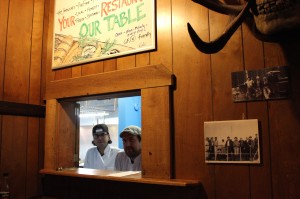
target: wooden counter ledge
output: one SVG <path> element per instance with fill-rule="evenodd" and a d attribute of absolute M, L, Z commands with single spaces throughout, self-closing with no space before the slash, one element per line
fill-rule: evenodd
<path fill-rule="evenodd" d="M 124 182 L 129 182 L 147 184 L 163 185 L 183 187 L 194 186 L 198 186 L 201 184 L 200 181 L 196 180 L 173 179 L 142 178 L 140 172 L 134 172 L 130 173 L 126 172 L 116 171 L 98 170 L 94 169 L 76 168 L 67 168 L 59 171 L 51 169 L 46 169 L 40 170 L 40 173 L 44 175 L 68 176 L 73 177 L 104 180 Z"/>

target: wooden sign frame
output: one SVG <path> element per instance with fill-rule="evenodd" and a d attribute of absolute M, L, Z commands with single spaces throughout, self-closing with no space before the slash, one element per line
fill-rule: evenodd
<path fill-rule="evenodd" d="M 154 50 L 156 49 L 156 0 L 133 0 L 129 1 L 115 0 L 89 0 L 85 1 L 79 0 L 55 0 L 54 12 L 53 51 L 52 60 L 52 69 L 60 68 L 75 65 L 132 54 Z"/>

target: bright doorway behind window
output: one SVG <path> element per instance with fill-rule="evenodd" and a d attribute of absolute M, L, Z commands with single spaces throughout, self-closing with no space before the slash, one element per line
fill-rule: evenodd
<path fill-rule="evenodd" d="M 80 136 L 79 145 L 79 156 L 80 160 L 79 165 L 82 166 L 85 158 L 86 153 L 88 149 L 94 147 L 92 143 L 93 138 L 92 135 L 92 129 L 94 125 L 103 123 L 108 126 L 110 135 L 112 142 L 111 146 L 114 147 L 123 148 L 122 142 L 119 136 L 120 132 L 128 125 L 136 125 L 141 127 L 141 96 L 134 96 L 130 97 L 115 98 L 96 100 L 79 101 L 76 103 L 80 104 L 80 127 L 79 132 Z"/>

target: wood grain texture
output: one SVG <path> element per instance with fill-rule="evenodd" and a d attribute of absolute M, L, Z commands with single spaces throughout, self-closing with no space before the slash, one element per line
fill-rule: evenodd
<path fill-rule="evenodd" d="M 272 175 L 272 182 L 274 198 L 277 199 L 284 197 L 284 192 L 281 187 L 283 186 L 282 182 L 287 183 L 284 179 L 285 178 L 283 165 L 282 162 L 285 158 L 283 157 L 289 157 L 288 145 L 286 145 L 286 142 L 282 143 L 282 139 L 288 140 L 291 135 L 289 130 L 284 127 L 284 122 L 292 118 L 286 114 L 290 114 L 290 110 L 283 110 L 283 105 L 288 103 L 285 101 L 278 102 L 274 101 L 275 102 L 268 102 L 269 115 L 270 127 L 269 125 L 270 131 L 270 141 L 271 139 L 270 151 L 272 151 L 271 155 Z M 266 67 L 277 66 L 282 64 L 285 65 L 286 63 L 284 56 L 280 48 L 280 45 L 272 43 L 264 43 L 264 52 L 267 58 L 265 62 Z"/>
<path fill-rule="evenodd" d="M 40 183 L 39 178 L 38 172 L 41 168 L 39 162 L 39 155 L 40 151 L 39 148 L 39 144 L 40 124 L 40 119 L 38 118 L 28 118 L 28 130 L 29 134 L 28 132 L 27 145 L 26 154 L 27 154 L 27 158 L 26 165 L 27 163 L 26 180 L 26 186 L 27 184 L 26 195 L 27 197 L 31 197 L 36 196 L 39 191 L 39 186 L 36 186 Z"/>
<path fill-rule="evenodd" d="M 67 168 L 60 171 L 59 171 L 48 169 L 43 169 L 39 172 L 42 174 L 51 175 L 64 176 L 75 177 L 79 177 L 91 179 L 107 180 L 109 181 L 111 180 L 113 175 L 120 173 L 122 173 L 120 171 L 100 170 L 95 169 L 77 168 L 73 168 L 69 169 Z M 116 176 L 113 177 L 115 181 L 128 182 L 136 182 L 146 184 L 153 184 L 164 185 L 173 186 L 184 187 L 195 186 L 199 185 L 200 182 L 196 180 L 171 179 L 151 178 L 142 178 L 141 173 L 136 173 L 138 174 L 133 174 L 125 176 L 120 177 Z"/>
<path fill-rule="evenodd" d="M 168 85 L 172 85 L 173 81 L 171 72 L 162 65 L 155 65 L 149 66 L 136 68 L 125 70 L 120 71 L 110 72 L 86 76 L 79 78 L 67 79 L 60 81 L 51 82 L 47 85 L 46 98 L 47 99 L 71 97 L 86 96 L 98 94 L 102 94 L 116 92 L 135 90 L 143 88 L 161 86 Z M 70 89 L 75 88 L 77 89 Z"/>
<path fill-rule="evenodd" d="M 24 103 L 28 103 L 29 89 L 28 87 L 29 83 L 30 55 L 31 47 L 31 39 L 33 11 L 33 0 L 20 2 L 16 1 L 10 1 L 9 15 L 9 19 L 7 29 L 6 63 L 5 73 L 4 82 L 4 100 Z M 14 22 L 18 21 L 18 23 Z"/>
<path fill-rule="evenodd" d="M 245 104 L 239 103 L 233 103 L 231 95 L 231 72 L 244 70 L 243 61 L 242 36 L 242 31 L 240 27 L 234 34 L 223 49 L 218 53 L 211 55 L 212 73 L 213 106 L 213 120 L 217 121 L 220 120 L 225 120 L 242 119 L 242 115 L 247 112 Z M 215 194 L 217 198 L 225 198 L 229 196 L 235 198 L 250 198 L 249 174 L 249 168 L 245 167 L 239 167 L 231 165 L 215 165 Z M 210 11 L 210 36 L 211 40 L 217 38 L 224 30 L 228 23 L 231 19 L 227 16 Z M 243 176 L 243 180 L 233 177 L 234 176 Z"/>
<path fill-rule="evenodd" d="M 47 169 L 54 169 L 58 168 L 57 151 L 57 147 L 59 146 L 57 142 L 57 132 L 56 134 L 57 129 L 56 126 L 57 126 L 56 122 L 58 106 L 58 103 L 56 99 L 51 99 L 53 100 L 47 100 L 46 107 L 45 131 L 45 147 L 44 164 L 44 168 Z"/>
<path fill-rule="evenodd" d="M 102 73 L 103 71 L 103 62 L 98 61 L 96 62 L 90 63 L 83 66 L 82 69 L 82 73 L 83 77 L 85 75 L 95 74 L 98 73 Z"/>
<path fill-rule="evenodd" d="M 0 47 L 0 82 L 3 82 L 4 78 L 5 63 L 6 49 L 7 31 L 8 18 L 9 4 L 9 0 L 4 0 L 0 2 L 0 40 L 1 38 Z M 3 97 L 3 94 L 4 84 L 0 84 L 0 98 L 2 101 Z"/>
<path fill-rule="evenodd" d="M 169 179 L 172 178 L 171 164 L 172 162 L 171 157 L 171 138 L 170 140 L 171 123 L 170 112 L 171 114 L 170 105 L 170 93 L 169 86 L 162 87 L 141 89 L 142 119 L 142 176 L 146 178 L 148 177 L 155 178 L 165 178 Z"/>
<path fill-rule="evenodd" d="M 214 198 L 214 174 L 212 169 L 204 162 L 205 158 L 204 151 L 204 130 L 203 122 L 212 120 L 212 102 L 211 79 L 211 71 L 210 56 L 199 52 L 194 46 L 187 30 L 187 22 L 191 23 L 199 35 L 207 42 L 209 38 L 208 31 L 208 10 L 190 1 L 177 0 L 172 2 L 172 14 L 175 21 L 172 23 L 173 43 L 173 56 L 174 74 L 176 74 L 176 88 L 174 92 L 174 123 L 175 149 L 175 174 L 176 178 L 185 179 L 201 179 L 209 198 Z"/>
<path fill-rule="evenodd" d="M 54 24 L 54 7 L 55 1 L 49 0 L 45 0 L 45 27 L 44 25 L 45 31 L 45 35 L 44 39 L 46 39 L 44 50 L 44 59 L 46 60 L 44 64 L 45 64 L 46 82 L 46 86 L 48 83 L 49 82 L 55 80 L 55 71 L 52 70 L 52 62 L 53 40 L 53 36 L 54 28 L 53 30 Z"/>
<path fill-rule="evenodd" d="M 227 198 L 300 198 L 299 173 L 300 164 L 297 152 L 300 140 L 299 134 L 300 130 L 300 82 L 299 62 L 300 46 L 299 41 L 276 43 L 263 43 L 255 38 L 245 24 L 237 31 L 222 51 L 212 55 L 203 54 L 195 48 L 188 34 L 186 23 L 190 22 L 200 36 L 207 42 L 223 31 L 228 18 L 211 12 L 190 0 L 157 0 L 157 50 L 128 56 L 75 66 L 59 70 L 51 70 L 54 0 L 32 0 L 28 1 L 2 0 L 0 4 L 0 83 L 0 99 L 27 104 L 43 104 L 40 93 L 47 99 L 47 119 L 15 116 L 0 116 L 1 136 L 0 140 L 1 152 L 1 172 L 8 170 L 12 174 L 14 198 L 29 198 L 39 191 L 41 184 L 37 178 L 36 168 L 43 168 L 57 169 L 61 157 L 57 155 L 61 150 L 64 157 L 72 150 L 72 145 L 62 148 L 56 143 L 59 137 L 57 114 L 60 105 L 52 98 L 108 92 L 115 92 L 127 89 L 141 88 L 144 84 L 150 88 L 142 88 L 149 96 L 155 95 L 152 86 L 162 85 L 163 87 L 174 84 L 172 75 L 176 75 L 176 87 L 172 96 L 174 111 L 174 126 L 169 127 L 174 139 L 167 141 L 164 133 L 162 142 L 156 137 L 150 137 L 148 127 L 143 127 L 146 137 L 143 142 L 148 150 L 144 153 L 146 173 L 155 175 L 159 178 L 193 179 L 202 183 L 208 198 L 222 199 Z M 213 165 L 204 163 L 203 121 L 214 120 L 242 119 L 243 112 L 249 118 L 258 118 L 261 122 L 262 165 Z M 230 73 L 235 71 L 259 69 L 277 65 L 288 65 L 290 69 L 292 94 L 289 99 L 264 102 L 232 103 L 230 90 L 231 84 Z M 167 69 L 166 76 L 155 73 L 140 73 L 139 69 L 150 64 L 154 66 L 162 65 Z M 157 165 L 152 166 L 151 158 L 158 160 L 163 157 L 157 155 L 162 149 L 165 154 L 171 145 L 171 157 L 166 156 L 168 161 L 162 161 L 163 169 L 159 171 Z M 152 100 L 146 101 L 149 111 L 152 105 L 155 109 L 166 103 L 159 92 Z M 155 121 L 161 125 L 160 116 L 154 111 L 148 114 L 155 120 L 145 122 L 155 134 L 160 134 L 150 125 Z M 103 84 L 103 80 L 108 83 L 99 88 L 92 87 Z M 92 93 L 79 93 L 86 88 Z M 91 81 L 91 76 L 100 80 Z M 44 166 L 39 163 L 45 159 Z M 168 110 L 163 107 L 163 114 Z M 64 115 L 67 122 L 67 111 Z M 65 126 L 71 129 L 72 125 Z M 134 72 L 128 72 L 131 68 Z M 149 150 L 153 155 L 149 156 Z M 170 159 L 170 171 L 168 163 Z"/>
<path fill-rule="evenodd" d="M 290 97 L 288 99 L 269 102 L 270 141 L 271 145 L 272 180 L 273 192 L 274 198 L 284 198 L 282 197 L 296 198 L 300 197 L 299 187 L 298 179 L 299 181 L 300 165 L 300 161 L 296 158 L 297 154 L 296 149 L 300 139 L 299 133 L 300 129 L 299 116 L 299 108 L 300 104 L 299 99 L 300 94 L 299 89 L 299 78 L 300 72 L 299 67 L 299 41 L 288 42 L 282 43 L 282 45 L 266 43 L 265 46 L 265 54 L 269 57 L 266 61 L 266 66 L 280 66 L 289 65 L 291 83 L 290 86 L 292 92 Z"/>
<path fill-rule="evenodd" d="M 251 196 L 254 198 L 259 198 L 272 199 L 272 189 L 271 182 L 272 178 L 270 170 L 271 170 L 270 157 L 270 146 L 269 142 L 270 136 L 268 120 L 268 103 L 263 101 L 261 102 L 251 103 L 247 103 L 247 111 L 246 118 L 253 119 L 258 119 L 261 125 L 260 134 L 261 160 L 264 166 L 253 167 L 249 167 L 250 171 L 249 175 Z M 245 70 L 260 70 L 264 68 L 264 52 L 263 43 L 255 38 L 251 32 L 248 26 L 244 25 L 242 26 L 243 34 L 243 42 L 244 60 Z"/>
<path fill-rule="evenodd" d="M 42 63 L 41 56 L 35 56 L 38 55 L 42 55 L 43 35 L 43 30 L 44 8 L 44 0 L 34 0 L 33 18 L 32 39 L 31 50 L 30 61 L 31 61 L 30 65 L 29 94 L 29 103 L 34 104 L 40 104 L 42 103 L 41 98 L 41 82 L 42 70 L 41 65 Z"/>
<path fill-rule="evenodd" d="M 142 53 L 137 55 L 136 56 L 136 64 L 137 66 L 141 66 L 150 65 L 150 53 Z"/>
<path fill-rule="evenodd" d="M 72 67 L 72 77 L 80 77 L 82 73 L 82 69 L 80 65 L 78 66 L 76 66 Z"/>
<path fill-rule="evenodd" d="M 104 72 L 107 72 L 116 70 L 117 67 L 117 63 L 116 59 L 108 59 L 110 60 L 105 60 L 103 63 Z"/>
<path fill-rule="evenodd" d="M 54 71 L 55 73 L 55 80 L 61 80 L 69 78 L 73 77 L 72 76 L 72 69 L 70 68 L 61 68 L 63 69 L 58 69 Z"/>
<path fill-rule="evenodd" d="M 16 116 L 3 116 L 2 133 L 1 156 L 1 166 L 2 172 L 9 172 L 9 178 L 14 181 L 10 188 L 12 194 L 11 198 L 25 198 L 25 193 L 24 191 L 26 187 L 26 183 L 27 157 L 27 146 L 28 148 L 27 140 L 28 128 L 27 117 Z M 23 190 L 20 190 L 21 187 Z"/>
<path fill-rule="evenodd" d="M 136 64 L 135 55 L 128 55 L 130 56 L 126 56 L 118 58 L 117 58 L 116 62 L 117 70 L 123 70 L 132 68 L 136 67 Z"/>
<path fill-rule="evenodd" d="M 0 35 L 1 41 L 0 47 L 1 73 L 1 82 L 0 91 L 1 99 L 6 101 L 1 101 L 1 114 L 6 116 L 1 117 L 1 123 L 5 123 L 0 130 L 3 137 L 0 144 L 1 148 L 1 158 L 1 173 L 7 171 L 10 173 L 12 198 L 25 198 L 38 195 L 40 191 L 38 170 L 41 168 L 41 151 L 39 147 L 39 134 L 41 129 L 39 127 L 40 121 L 39 117 L 44 117 L 45 107 L 41 106 L 41 79 L 42 64 L 43 36 L 44 6 L 44 0 L 20 1 L 12 0 L 14 1 L 1 1 L 0 10 L 0 27 L 1 31 Z"/>
<path fill-rule="evenodd" d="M 48 69 L 50 59 L 51 61 L 49 54 L 48 55 L 49 49 L 49 19 L 50 21 L 49 17 L 50 13 L 49 14 L 50 8 L 50 1 L 48 0 L 44 0 L 44 9 L 43 28 L 43 46 L 41 58 L 42 59 L 41 68 L 41 98 L 43 101 L 45 94 L 46 82 L 54 78 L 50 78 L 50 76 L 49 72 L 47 72 L 49 68 Z"/>
<path fill-rule="evenodd" d="M 58 104 L 58 108 L 57 113 L 58 115 L 56 120 L 57 124 L 56 128 L 57 134 L 57 146 L 58 150 L 56 155 L 58 159 L 58 167 L 74 167 L 75 165 L 74 158 L 76 147 L 75 142 L 76 144 L 76 129 L 77 125 L 76 122 L 75 107 L 75 103 L 62 102 Z"/>
<path fill-rule="evenodd" d="M 171 25 L 172 21 L 171 8 L 172 2 L 169 0 L 159 0 L 161 1 L 156 1 L 156 8 L 157 18 L 156 23 L 157 31 L 157 50 L 153 52 L 150 53 L 150 64 L 161 64 L 165 65 L 168 69 L 172 71 L 172 49 L 173 51 L 172 44 L 172 27 Z"/>

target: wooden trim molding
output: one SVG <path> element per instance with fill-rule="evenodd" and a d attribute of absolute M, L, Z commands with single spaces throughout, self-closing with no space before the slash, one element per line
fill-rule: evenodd
<path fill-rule="evenodd" d="M 45 115 L 46 107 L 42 105 L 37 105 L 21 103 L 11 102 L 4 101 L 0 101 L 0 114 L 3 115 L 14 115 L 19 116 L 38 117 L 45 117 Z"/>
<path fill-rule="evenodd" d="M 130 69 L 108 72 L 80 77 L 54 81 L 49 82 L 46 86 L 46 93 L 45 98 L 46 100 L 85 96 L 89 96 L 104 93 L 124 92 L 131 90 L 147 88 L 165 86 L 169 86 L 174 84 L 172 72 L 168 70 L 165 66 L 161 65 L 149 65 L 151 66 L 138 67 Z"/>

